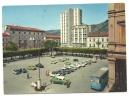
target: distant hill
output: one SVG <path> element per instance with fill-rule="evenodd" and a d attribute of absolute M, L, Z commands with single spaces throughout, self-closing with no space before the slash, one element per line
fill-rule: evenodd
<path fill-rule="evenodd" d="M 56 35 L 60 35 L 60 29 L 57 29 L 53 30 L 47 30 L 46 29 L 45 34 L 51 34 Z"/>
<path fill-rule="evenodd" d="M 106 20 L 106 21 L 99 24 L 95 24 L 91 25 L 91 33 L 98 33 L 96 34 L 103 33 L 107 33 L 108 31 L 108 20 Z"/>
<path fill-rule="evenodd" d="M 105 21 L 99 24 L 95 24 L 91 25 L 91 33 L 99 34 L 100 33 L 107 33 L 108 31 L 108 20 Z M 60 35 L 60 29 L 57 29 L 53 30 L 47 30 L 46 29 L 45 34 L 47 34 Z"/>

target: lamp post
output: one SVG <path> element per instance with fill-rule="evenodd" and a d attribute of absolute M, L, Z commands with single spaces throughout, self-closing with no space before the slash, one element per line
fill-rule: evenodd
<path fill-rule="evenodd" d="M 40 49 L 39 51 L 40 46 L 39 39 L 37 39 L 39 47 L 38 50 L 38 62 L 39 72 L 39 76 L 37 82 L 37 89 L 40 90 L 41 89 L 41 85 L 40 72 Z"/>

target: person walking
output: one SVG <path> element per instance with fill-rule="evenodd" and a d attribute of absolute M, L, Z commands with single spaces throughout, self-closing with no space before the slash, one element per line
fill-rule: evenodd
<path fill-rule="evenodd" d="M 27 71 L 27 79 L 29 79 L 29 73 Z"/>
<path fill-rule="evenodd" d="M 47 75 L 48 77 L 49 75 L 49 69 Z"/>
<path fill-rule="evenodd" d="M 47 69 L 46 71 L 46 77 L 47 75 Z"/>
<path fill-rule="evenodd" d="M 66 80 L 66 85 L 68 89 L 68 80 Z"/>

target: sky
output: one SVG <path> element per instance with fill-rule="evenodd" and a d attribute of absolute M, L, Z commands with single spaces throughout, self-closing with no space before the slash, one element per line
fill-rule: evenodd
<path fill-rule="evenodd" d="M 69 8 L 78 8 L 82 9 L 82 22 L 85 24 L 91 25 L 92 24 L 98 24 L 102 22 L 103 22 L 108 19 L 108 13 L 107 15 L 108 9 L 108 4 L 106 3 L 83 4 L 85 3 L 81 4 L 57 4 L 51 5 L 53 4 L 47 5 L 30 5 L 8 6 L 3 6 L 2 9 L 2 31 L 4 31 L 3 29 L 5 25 L 14 25 L 30 27 L 38 28 L 43 30 L 60 29 L 60 15 L 61 13 L 66 11 Z"/>

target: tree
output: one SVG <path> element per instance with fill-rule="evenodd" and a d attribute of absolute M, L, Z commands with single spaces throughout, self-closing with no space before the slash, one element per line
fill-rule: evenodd
<path fill-rule="evenodd" d="M 55 47 L 57 46 L 57 42 L 54 40 L 46 40 L 44 43 L 44 47 L 50 50 L 51 51 L 51 55 L 52 57 L 52 52 Z"/>
<path fill-rule="evenodd" d="M 17 51 L 18 50 L 18 46 L 17 45 L 14 41 L 10 40 L 12 41 L 8 41 L 8 43 L 6 47 L 6 50 L 13 51 Z"/>

